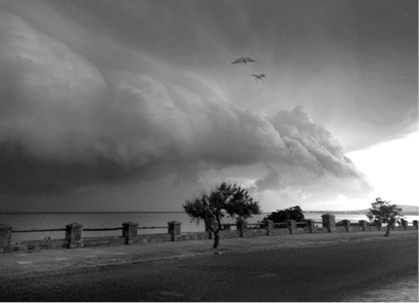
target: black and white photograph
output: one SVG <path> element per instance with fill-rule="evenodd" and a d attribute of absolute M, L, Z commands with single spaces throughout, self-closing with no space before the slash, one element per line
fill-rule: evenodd
<path fill-rule="evenodd" d="M 0 0 L 0 302 L 418 302 L 418 175 L 419 168 L 418 103 L 418 0 Z"/>

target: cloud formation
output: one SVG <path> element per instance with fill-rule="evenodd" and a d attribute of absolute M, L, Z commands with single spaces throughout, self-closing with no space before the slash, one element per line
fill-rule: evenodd
<path fill-rule="evenodd" d="M 12 14 L 2 14 L 0 20 L 0 156 L 0 191 L 4 193 L 23 194 L 67 192 L 86 186 L 144 181 L 148 182 L 170 175 L 176 175 L 178 179 L 197 180 L 201 174 L 209 170 L 233 167 L 260 166 L 266 171 L 265 175 L 255 174 L 253 185 L 257 191 L 272 190 L 316 182 L 317 178 L 334 178 L 365 183 L 363 176 L 345 155 L 340 145 L 326 128 L 312 121 L 305 109 L 299 105 L 290 110 L 281 110 L 271 116 L 266 116 L 253 110 L 240 107 L 228 100 L 216 87 L 195 74 L 174 66 L 163 66 L 158 61 L 126 48 L 121 49 L 147 71 L 155 64 L 153 73 L 143 73 L 142 69 L 116 68 L 98 65 L 67 45 L 36 29 L 22 19 Z"/>

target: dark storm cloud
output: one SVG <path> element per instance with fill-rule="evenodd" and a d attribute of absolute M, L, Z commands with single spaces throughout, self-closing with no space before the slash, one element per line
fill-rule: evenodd
<path fill-rule="evenodd" d="M 249 184 L 260 191 L 304 188 L 307 194 L 342 185 L 342 192 L 369 190 L 363 174 L 357 170 L 336 138 L 336 131 L 340 134 L 339 141 L 349 142 L 351 146 L 364 146 L 411 131 L 417 124 L 417 104 L 412 105 L 412 96 L 417 95 L 417 76 L 412 74 L 412 44 L 418 29 L 411 30 L 412 16 L 409 5 L 372 1 L 325 1 L 323 5 L 310 1 L 272 1 L 265 5 L 250 1 L 75 1 L 6 1 L 0 5 L 0 190 L 5 193 L 26 193 L 69 192 L 83 187 L 153 181 L 172 175 L 178 181 L 194 182 L 210 171 L 245 169 Z M 238 56 L 257 54 L 257 65 L 231 67 L 230 63 Z M 250 75 L 254 72 L 267 72 L 267 80 L 255 83 Z M 388 21 L 387 16 L 394 10 L 396 17 Z M 403 81 L 397 80 L 403 74 Z"/>
<path fill-rule="evenodd" d="M 6 192 L 22 193 L 68 191 L 77 187 L 106 182 L 112 183 L 133 180 L 150 180 L 170 174 L 184 175 L 184 171 L 197 177 L 204 169 L 257 164 L 290 170 L 294 166 L 300 166 L 315 176 L 331 173 L 336 176 L 347 176 L 358 177 L 355 168 L 345 161 L 341 150 L 324 128 L 312 122 L 303 108 L 297 107 L 290 112 L 283 110 L 270 119 L 251 110 L 243 109 L 218 97 L 202 83 L 198 91 L 208 91 L 205 98 L 196 93 L 198 82 L 184 77 L 195 85 L 192 91 L 149 76 L 122 71 L 108 72 L 105 77 L 96 67 L 64 46 L 35 31 L 17 19 L 15 27 L 23 27 L 27 33 L 25 37 L 4 39 L 5 45 L 13 49 L 12 56 L 7 52 L 2 52 L 1 114 L 2 118 L 1 139 L 3 143 L 0 148 L 2 169 L 1 188 Z M 43 42 L 36 49 L 26 40 L 36 39 Z"/>

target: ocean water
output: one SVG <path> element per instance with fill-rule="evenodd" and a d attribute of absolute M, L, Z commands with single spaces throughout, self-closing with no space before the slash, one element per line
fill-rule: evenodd
<path fill-rule="evenodd" d="M 21 230 L 60 229 L 71 223 L 79 223 L 85 228 L 115 228 L 122 227 L 122 223 L 131 221 L 139 224 L 139 227 L 162 227 L 158 229 L 139 229 L 138 234 L 167 233 L 168 229 L 168 222 L 173 221 L 178 221 L 182 223 L 181 228 L 181 232 L 197 232 L 205 230 L 204 222 L 197 223 L 191 221 L 190 217 L 185 213 L 181 212 L 99 212 L 95 213 L 14 213 L 0 214 L 0 224 L 4 224 L 11 225 L 15 231 Z M 57 239 L 61 239 L 65 237 L 65 231 L 58 231 L 54 232 L 41 232 L 19 233 L 12 233 L 12 242 L 27 240 L 41 240 L 46 238 Z M 118 236 L 122 235 L 122 230 L 115 230 L 113 231 L 83 231 L 83 237 L 114 236 Z M 334 214 L 336 222 L 347 219 L 354 223 L 360 220 L 367 220 L 367 216 L 360 214 Z M 321 227 L 321 213 L 305 213 L 305 218 L 314 220 Z M 265 217 L 270 213 L 264 213 L 248 219 L 248 223 L 256 223 Z M 418 216 L 405 216 L 410 223 L 414 220 L 418 220 Z M 233 223 L 236 221 L 230 218 L 225 218 L 222 223 Z"/>

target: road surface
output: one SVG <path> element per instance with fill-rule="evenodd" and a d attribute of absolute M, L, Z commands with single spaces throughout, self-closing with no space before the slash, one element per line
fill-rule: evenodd
<path fill-rule="evenodd" d="M 238 252 L 222 252 L 218 254 L 153 262 L 133 265 L 80 271 L 2 278 L 0 282 L 1 301 L 259 301 L 322 301 L 350 301 L 353 297 L 359 302 L 367 292 L 375 291 L 386 297 L 385 290 L 390 290 L 390 301 L 398 301 L 396 292 L 391 298 L 395 285 L 403 285 L 404 281 L 417 281 L 418 273 L 418 238 L 416 232 L 405 235 L 397 235 L 357 241 L 315 246 L 279 248 L 273 250 Z"/>

